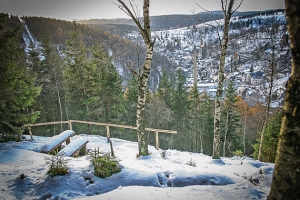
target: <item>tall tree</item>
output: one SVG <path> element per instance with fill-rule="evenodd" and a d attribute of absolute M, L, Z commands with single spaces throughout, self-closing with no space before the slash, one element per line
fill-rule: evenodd
<path fill-rule="evenodd" d="M 178 131 L 178 135 L 180 143 L 178 144 L 182 150 L 183 149 L 188 150 L 187 146 L 188 145 L 185 145 L 190 143 L 187 132 L 187 128 L 189 124 L 188 117 L 189 119 L 189 114 L 188 112 L 189 108 L 188 93 L 187 88 L 185 88 L 186 79 L 184 75 L 182 70 L 177 70 L 177 73 L 175 86 L 171 97 L 171 108 L 174 114 L 174 119 L 173 126 L 172 128 Z"/>
<path fill-rule="evenodd" d="M 281 123 L 281 118 L 282 114 L 280 111 L 276 110 L 272 116 L 270 116 L 270 120 L 268 120 L 268 123 L 265 132 L 263 147 L 261 151 L 261 161 L 264 162 L 275 162 L 275 158 L 278 144 L 278 140 L 280 131 Z M 256 160 L 258 158 L 258 154 L 260 145 L 260 137 L 256 140 L 259 142 L 253 145 L 254 151 L 253 156 Z"/>
<path fill-rule="evenodd" d="M 258 109 L 257 108 L 258 104 L 254 107 L 249 106 L 242 98 L 243 97 L 238 96 L 237 99 L 238 99 L 237 104 L 239 112 L 239 114 L 241 117 L 241 122 L 240 120 L 242 127 L 243 137 L 242 141 L 243 145 L 243 153 L 244 155 L 248 155 L 253 152 L 250 144 L 251 144 L 249 137 L 251 134 L 250 130 L 253 130 L 251 131 L 255 133 L 258 131 L 250 124 L 255 124 L 255 122 L 253 123 L 254 114 L 257 113 Z M 255 141 L 256 140 L 252 141 L 255 142 Z"/>
<path fill-rule="evenodd" d="M 213 146 L 214 123 L 213 118 L 214 120 L 213 110 L 214 112 L 213 103 L 210 99 L 210 96 L 206 93 L 208 92 L 203 92 L 200 97 L 200 107 L 199 111 L 200 117 L 200 126 L 199 124 L 200 132 L 200 136 L 199 134 L 200 140 L 200 152 L 204 153 L 207 155 L 212 155 L 212 149 L 213 151 L 212 144 Z"/>
<path fill-rule="evenodd" d="M 136 112 L 137 108 L 138 90 L 138 86 L 137 81 L 133 75 L 129 81 L 124 93 L 124 100 L 125 110 L 124 117 L 123 121 L 125 121 L 125 123 L 132 126 L 136 125 Z"/>
<path fill-rule="evenodd" d="M 170 78 L 165 70 L 163 70 L 163 72 L 161 80 L 159 83 L 157 91 L 157 95 L 159 99 L 165 101 L 165 102 L 171 109 L 171 104 L 170 106 L 171 100 L 171 96 L 173 88 L 173 83 L 170 79 Z"/>
<path fill-rule="evenodd" d="M 182 133 L 184 129 L 185 125 L 185 120 L 188 115 L 188 92 L 186 88 L 184 86 L 186 82 L 186 79 L 182 71 L 183 70 L 178 70 L 177 73 L 175 87 L 173 91 L 172 98 L 171 106 L 175 116 L 174 117 L 175 121 L 174 125 L 180 133 Z"/>
<path fill-rule="evenodd" d="M 24 51 L 21 47 L 21 27 L 18 18 L 13 16 L 9 17 L 8 14 L 0 13 L 0 86 L 0 130 L 1 134 L 0 139 L 5 141 L 10 140 L 20 140 L 22 131 L 22 125 L 28 123 L 34 123 L 38 116 L 39 112 L 28 109 L 34 102 L 36 98 L 40 93 L 40 87 L 35 86 L 36 76 L 27 65 Z"/>
<path fill-rule="evenodd" d="M 114 123 L 119 121 L 120 113 L 124 112 L 123 111 L 123 102 L 122 81 L 116 69 L 112 63 L 112 60 L 99 44 L 91 46 L 91 57 L 88 63 L 90 71 L 89 72 L 91 77 L 93 77 L 89 82 L 90 87 L 88 91 L 90 94 L 91 109 L 90 113 L 94 120 L 97 120 L 99 113 L 102 118 L 101 120 L 107 122 Z M 97 112 L 97 110 L 102 110 L 102 112 Z M 100 104 L 98 106 L 97 102 Z M 92 70 L 95 69 L 95 71 Z"/>
<path fill-rule="evenodd" d="M 221 113 L 222 120 L 220 126 L 221 124 L 221 133 L 223 133 L 223 155 L 224 157 L 229 154 L 226 154 L 226 145 L 228 148 L 229 149 L 233 142 L 234 143 L 239 143 L 239 141 L 235 141 L 239 138 L 237 136 L 240 126 L 240 117 L 237 110 L 237 100 L 238 102 L 236 90 L 234 87 L 234 83 L 230 80 L 227 88 L 226 93 L 225 99 L 222 108 L 222 115 Z"/>
<path fill-rule="evenodd" d="M 87 68 L 87 58 L 88 50 L 83 42 L 80 27 L 74 20 L 72 30 L 70 33 L 70 39 L 66 41 L 65 59 L 65 63 L 63 75 L 64 75 L 65 82 L 64 86 L 66 91 L 67 97 L 68 107 L 66 110 L 67 118 L 82 120 L 88 120 L 89 116 L 89 105 L 90 101 L 88 100 L 87 91 L 87 82 L 90 80 L 91 76 L 86 73 L 90 73 L 95 72 Z"/>
<path fill-rule="evenodd" d="M 138 95 L 137 116 L 136 123 L 137 127 L 138 147 L 140 156 L 144 156 L 149 155 L 148 149 L 148 145 L 146 141 L 145 128 L 145 121 L 144 117 L 145 113 L 146 98 L 147 84 L 150 74 L 151 65 L 155 40 L 152 40 L 151 36 L 150 21 L 149 9 L 150 5 L 150 0 L 144 0 L 143 7 L 143 27 L 138 17 L 135 10 L 131 11 L 127 5 L 121 0 L 118 0 L 121 9 L 130 16 L 138 27 L 140 33 L 144 41 L 146 49 L 146 54 L 141 73 L 134 71 L 133 73 L 137 76 L 138 84 Z M 133 7 L 131 0 L 130 2 L 131 7 Z"/>
<path fill-rule="evenodd" d="M 240 2 L 239 6 L 235 9 L 233 9 L 233 7 L 235 0 L 221 0 L 222 9 L 224 17 L 224 24 L 221 31 L 222 33 L 222 38 L 219 37 L 221 50 L 220 53 L 219 67 L 218 76 L 218 84 L 215 104 L 214 129 L 214 134 L 213 153 L 212 158 L 215 159 L 219 159 L 220 157 L 220 130 L 221 110 L 221 102 L 220 98 L 222 98 L 223 94 L 223 84 L 225 79 L 224 70 L 225 65 L 225 61 L 227 50 L 229 30 L 229 24 L 232 16 L 240 5 L 241 5 L 242 1 Z"/>
<path fill-rule="evenodd" d="M 38 55 L 39 58 L 41 53 L 42 58 L 39 62 L 39 67 L 34 69 L 38 75 L 37 84 L 42 87 L 41 93 L 37 99 L 36 103 L 34 105 L 34 109 L 40 110 L 41 113 L 37 122 L 62 121 L 63 119 L 63 104 L 62 95 L 64 94 L 63 90 L 62 67 L 61 57 L 60 57 L 56 47 L 50 40 L 48 36 L 45 34 L 41 42 L 42 47 Z M 48 126 L 46 127 L 50 127 L 49 132 L 43 127 L 41 128 L 46 135 L 52 132 L 51 136 L 56 134 L 56 128 L 60 133 L 64 127 L 61 123 L 58 128 L 57 125 Z"/>
<path fill-rule="evenodd" d="M 194 84 L 189 93 L 189 114 L 191 127 L 190 129 L 191 151 L 198 152 L 200 152 L 202 148 L 203 150 L 202 139 L 202 132 L 200 127 L 201 125 L 201 115 L 200 111 L 201 105 L 201 101 L 199 91 L 196 85 L 197 84 Z"/>
<path fill-rule="evenodd" d="M 285 8 L 288 26 L 288 30 L 290 39 L 290 44 L 292 56 L 292 72 L 287 84 L 285 100 L 283 110 L 283 115 L 278 144 L 277 154 L 271 187 L 268 197 L 269 200 L 292 199 L 299 199 L 300 193 L 299 187 L 300 173 L 300 108 L 300 36 L 300 4 L 299 0 L 285 0 Z"/>
<path fill-rule="evenodd" d="M 258 158 L 261 161 L 264 138 L 269 118 L 270 109 L 273 95 L 274 96 L 277 91 L 275 91 L 276 87 L 275 76 L 277 76 L 281 73 L 287 73 L 290 68 L 288 59 L 290 59 L 290 56 L 286 55 L 284 60 L 281 52 L 282 48 L 279 48 L 281 38 L 284 33 L 278 34 L 279 30 L 278 25 L 274 17 L 270 22 L 274 25 L 266 31 L 267 37 L 268 45 L 266 45 L 270 51 L 262 52 L 261 60 L 266 63 L 266 67 L 263 69 L 265 73 L 263 85 L 262 83 L 260 91 L 264 91 L 266 92 L 265 96 L 266 102 L 265 101 L 266 106 L 265 113 L 261 130 L 260 142 Z"/>

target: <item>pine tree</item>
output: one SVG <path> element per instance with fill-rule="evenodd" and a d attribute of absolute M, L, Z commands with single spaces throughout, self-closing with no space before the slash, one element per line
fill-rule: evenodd
<path fill-rule="evenodd" d="M 136 79 L 132 76 L 128 83 L 128 84 L 124 92 L 124 99 L 125 109 L 126 111 L 124 116 L 123 119 L 127 125 L 135 126 L 136 124 L 136 115 L 137 103 L 138 91 L 138 87 Z"/>
<path fill-rule="evenodd" d="M 91 95 L 92 98 L 99 97 L 99 101 L 100 105 L 95 104 L 95 101 L 93 104 L 101 107 L 102 111 L 99 115 L 102 117 L 102 121 L 113 123 L 117 123 L 119 121 L 120 115 L 124 110 L 123 102 L 122 81 L 116 69 L 112 63 L 112 59 L 108 55 L 103 49 L 100 44 L 91 46 L 91 62 L 88 64 L 93 66 L 90 68 L 92 69 L 96 68 L 96 74 L 91 70 L 92 73 L 89 75 L 92 77 L 88 84 L 89 86 L 89 92 L 94 94 Z M 96 119 L 98 114 L 91 111 L 91 115 Z M 100 109 L 98 108 L 92 108 L 95 109 Z"/>
<path fill-rule="evenodd" d="M 173 87 L 173 83 L 168 76 L 165 70 L 164 69 L 161 80 L 162 79 L 159 83 L 159 85 L 157 91 L 157 95 L 159 99 L 164 101 L 168 106 L 170 109 L 171 107 L 171 101 L 170 103 L 172 91 L 174 86 Z"/>
<path fill-rule="evenodd" d="M 64 72 L 63 73 L 65 82 L 64 86 L 66 91 L 67 97 L 67 118 L 70 119 L 84 120 L 88 120 L 89 112 L 89 106 L 86 99 L 87 97 L 86 80 L 87 76 L 83 73 L 90 70 L 86 70 L 86 65 L 87 49 L 84 44 L 81 37 L 81 32 L 79 26 L 74 21 L 73 23 L 72 31 L 70 33 L 70 39 L 66 41 L 65 60 Z"/>
<path fill-rule="evenodd" d="M 240 128 L 240 118 L 237 107 L 237 102 L 238 100 L 236 90 L 234 87 L 234 83 L 230 79 L 226 92 L 226 96 L 223 104 L 221 110 L 222 114 L 221 115 L 221 134 L 223 137 L 223 155 L 224 157 L 230 154 L 226 154 L 226 145 L 229 150 L 231 145 L 235 145 L 236 150 L 239 150 L 240 143 L 238 135 L 238 132 Z"/>
<path fill-rule="evenodd" d="M 189 127 L 191 145 L 189 146 L 191 146 L 190 150 L 194 152 L 200 152 L 202 148 L 203 150 L 202 141 L 202 136 L 203 138 L 201 127 L 200 129 L 201 121 L 201 115 L 200 111 L 201 107 L 201 101 L 199 92 L 196 85 L 195 86 L 194 84 L 189 93 L 189 107 L 190 129 Z"/>
<path fill-rule="evenodd" d="M 207 93 L 205 91 L 201 94 L 200 99 L 200 107 L 199 111 L 200 117 L 200 126 L 199 124 L 200 131 L 200 135 L 198 136 L 201 136 L 200 141 L 200 152 L 204 153 L 207 155 L 212 155 L 212 148 L 214 133 L 214 123 L 213 118 L 214 120 L 213 111 L 213 103 Z"/>
<path fill-rule="evenodd" d="M 0 13 L 0 86 L 0 134 L 1 132 L 0 140 L 8 141 L 9 140 L 20 140 L 22 131 L 22 125 L 28 123 L 34 123 L 38 116 L 39 113 L 28 109 L 34 102 L 40 91 L 40 87 L 35 86 L 36 76 L 27 66 L 24 51 L 20 46 L 21 42 L 21 29 L 20 24 L 16 25 L 16 17 L 9 17 L 8 14 Z M 11 24 L 11 20 L 15 20 L 15 24 Z"/>
<path fill-rule="evenodd" d="M 186 88 L 184 87 L 186 80 L 181 70 L 177 71 L 175 87 L 173 93 L 171 97 L 171 108 L 174 114 L 174 121 L 172 125 L 172 129 L 174 129 L 178 131 L 178 135 L 180 142 L 178 145 L 182 147 L 178 147 L 184 149 L 186 148 L 186 144 L 189 143 L 187 132 L 186 132 L 189 125 L 189 118 L 188 120 L 189 115 L 188 111 L 189 107 L 188 96 L 188 92 Z"/>
<path fill-rule="evenodd" d="M 38 84 L 40 84 L 42 88 L 40 96 L 37 99 L 37 101 L 34 105 L 34 109 L 40 110 L 41 112 L 38 122 L 62 121 L 64 116 L 63 107 L 64 104 L 63 99 L 64 93 L 63 89 L 62 64 L 61 59 L 55 45 L 51 42 L 49 38 L 45 35 L 41 42 L 42 47 L 41 52 L 43 58 L 40 62 L 40 66 L 37 70 L 38 78 Z M 53 133 L 50 135 L 55 135 L 63 130 L 62 123 L 58 126 L 54 125 L 50 127 L 49 132 L 46 127 L 42 127 L 44 134 L 48 132 Z"/>

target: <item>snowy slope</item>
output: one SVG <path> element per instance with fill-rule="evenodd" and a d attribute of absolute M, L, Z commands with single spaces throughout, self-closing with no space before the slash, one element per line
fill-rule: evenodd
<path fill-rule="evenodd" d="M 87 156 L 76 158 L 68 158 L 69 173 L 65 176 L 59 176 L 52 178 L 46 174 L 47 166 L 44 158 L 51 155 L 38 153 L 50 138 L 34 136 L 35 141 L 10 142 L 0 144 L 0 181 L 1 199 L 74 199 L 78 198 L 87 200 L 92 199 L 160 199 L 172 199 L 176 200 L 187 199 L 265 199 L 269 191 L 274 164 L 260 162 L 247 158 L 242 160 L 234 158 L 223 158 L 219 160 L 212 160 L 210 156 L 195 153 L 167 150 L 165 160 L 161 155 L 163 150 L 156 150 L 154 146 L 149 146 L 150 156 L 135 158 L 138 152 L 137 143 L 112 138 L 115 153 L 122 169 L 120 173 L 104 179 L 98 178 L 93 175 L 93 169 Z M 94 135 L 75 135 L 72 140 L 81 138 L 91 141 L 86 145 L 89 150 L 99 147 L 100 151 L 109 152 L 110 148 L 106 138 Z M 19 176 L 24 173 L 26 179 L 20 179 Z M 195 166 L 187 165 L 195 162 Z"/>

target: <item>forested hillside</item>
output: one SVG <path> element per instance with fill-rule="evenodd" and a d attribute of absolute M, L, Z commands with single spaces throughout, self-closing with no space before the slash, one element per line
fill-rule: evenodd
<path fill-rule="evenodd" d="M 109 33 L 113 31 L 105 31 L 105 29 L 101 29 L 79 24 L 77 25 L 82 35 L 81 37 L 85 46 L 89 47 L 98 42 L 100 43 L 104 50 L 112 56 L 114 64 L 125 81 L 125 85 L 130 76 L 130 73 L 127 67 L 126 62 L 129 60 L 134 61 L 137 69 L 142 62 L 144 50 L 141 43 L 136 44 L 130 40 L 124 38 L 119 35 Z M 23 18 L 27 25 L 31 33 L 37 41 L 42 41 L 46 37 L 52 42 L 60 47 L 61 50 L 63 50 L 65 42 L 69 38 L 69 34 L 72 29 L 72 23 L 66 21 L 48 18 L 36 17 L 25 17 Z M 175 74 L 175 67 L 169 61 L 166 57 L 156 53 L 154 53 L 153 61 L 152 66 L 152 76 L 150 77 L 149 86 L 153 92 L 158 85 L 158 80 L 161 75 L 159 72 L 162 69 L 166 70 L 173 78 Z M 122 31 L 125 27 L 128 33 L 128 26 L 122 25 L 124 26 L 119 25 Z"/>
<path fill-rule="evenodd" d="M 186 15 L 170 15 L 154 16 L 150 16 L 150 21 L 151 29 L 154 31 L 173 29 L 191 26 L 210 21 L 222 19 L 223 17 L 223 11 L 202 12 L 194 14 L 191 10 L 191 13 Z M 114 30 L 114 27 L 119 25 L 123 27 L 126 25 L 132 26 L 134 27 L 135 25 L 132 19 L 118 18 L 116 19 L 99 19 L 79 20 L 78 22 L 82 24 L 86 24 L 95 26 L 112 25 Z M 235 12 L 233 16 L 236 17 L 242 17 L 246 18 L 256 16 L 268 14 L 273 14 L 277 12 L 282 12 L 284 9 L 275 9 L 277 10 L 255 11 Z"/>

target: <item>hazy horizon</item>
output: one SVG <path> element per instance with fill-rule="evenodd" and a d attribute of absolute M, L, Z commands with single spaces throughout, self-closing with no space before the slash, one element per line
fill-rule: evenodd
<path fill-rule="evenodd" d="M 39 0 L 0 0 L 0 11 L 11 14 L 21 16 L 34 16 L 54 18 L 70 21 L 75 20 L 103 19 L 129 18 L 116 4 L 117 0 Z M 154 16 L 176 14 L 193 14 L 201 12 L 222 10 L 220 0 L 208 0 L 210 1 L 202 0 L 150 0 L 150 15 Z M 273 9 L 284 8 L 284 0 L 244 0 L 241 6 L 238 10 L 239 12 L 246 11 L 255 11 Z M 134 6 L 135 7 L 140 9 L 143 4 L 143 0 L 133 0 Z M 239 4 L 240 0 L 236 0 L 235 7 Z M 128 3 L 128 0 L 123 1 Z M 140 10 L 140 16 L 142 11 Z"/>

